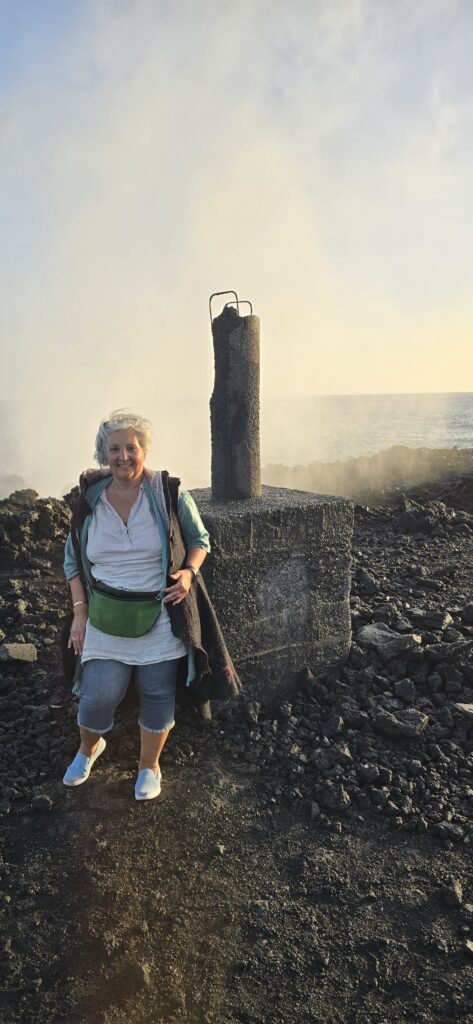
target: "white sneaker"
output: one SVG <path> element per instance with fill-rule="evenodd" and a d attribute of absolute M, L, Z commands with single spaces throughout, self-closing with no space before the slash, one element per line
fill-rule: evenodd
<path fill-rule="evenodd" d="M 135 796 L 136 800 L 147 800 L 156 798 L 161 793 L 161 772 L 159 768 L 156 771 L 146 768 L 139 771 L 135 787 Z"/>
<path fill-rule="evenodd" d="M 89 757 L 82 753 L 78 752 L 66 771 L 63 780 L 64 785 L 72 787 L 80 785 L 88 780 L 93 765 L 97 759 L 105 750 L 106 742 L 102 736 L 94 753 Z"/>

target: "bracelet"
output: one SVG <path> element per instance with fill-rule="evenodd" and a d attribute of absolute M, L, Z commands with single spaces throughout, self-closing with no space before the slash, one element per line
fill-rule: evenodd
<path fill-rule="evenodd" d="M 73 608 L 79 605 L 85 605 L 86 603 L 86 601 L 82 600 L 74 602 L 73 603 Z"/>
<path fill-rule="evenodd" d="M 199 570 L 194 567 L 191 565 L 187 565 L 183 568 L 188 569 L 192 572 L 193 576 L 193 580 L 195 580 L 199 574 Z"/>

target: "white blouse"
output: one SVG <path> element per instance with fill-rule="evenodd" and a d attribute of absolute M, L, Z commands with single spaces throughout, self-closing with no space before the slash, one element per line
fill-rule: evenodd
<path fill-rule="evenodd" d="M 142 486 L 131 509 L 126 525 L 108 500 L 106 488 L 102 493 L 95 507 L 87 539 L 87 551 L 93 577 L 110 586 L 120 589 L 148 592 L 161 590 L 166 584 L 163 576 L 161 540 L 158 527 L 152 514 Z M 187 654 L 187 647 L 172 634 L 168 611 L 163 603 L 161 614 L 152 629 L 142 637 L 134 638 L 115 637 L 100 631 L 87 622 L 82 659 L 82 664 L 91 659 L 115 660 L 129 665 L 150 664 L 181 657 Z"/>

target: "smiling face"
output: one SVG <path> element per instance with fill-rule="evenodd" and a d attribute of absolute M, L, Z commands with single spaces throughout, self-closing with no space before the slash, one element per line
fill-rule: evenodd
<path fill-rule="evenodd" d="M 137 485 L 141 480 L 146 457 L 146 453 L 141 446 L 135 432 L 132 428 L 128 428 L 112 432 L 108 440 L 107 455 L 108 463 L 115 480 L 122 485 Z"/>

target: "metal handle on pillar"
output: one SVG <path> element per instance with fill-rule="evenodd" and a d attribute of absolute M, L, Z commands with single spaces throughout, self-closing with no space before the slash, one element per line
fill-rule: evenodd
<path fill-rule="evenodd" d="M 239 300 L 236 291 L 232 290 L 225 291 L 212 293 L 209 300 L 209 311 L 211 324 L 213 323 L 212 310 L 212 300 L 216 297 L 224 295 L 231 294 L 235 296 L 234 300 L 225 303 L 223 308 L 225 309 L 230 306 L 236 305 L 237 307 L 238 315 L 240 312 L 240 305 L 247 304 L 250 308 L 250 315 L 253 315 L 253 310 L 252 303 L 248 300 Z"/>
<path fill-rule="evenodd" d="M 238 297 L 236 291 L 232 290 L 223 291 L 212 293 L 209 299 L 209 308 L 211 325 L 213 322 L 212 311 L 211 307 L 212 301 L 215 297 L 225 295 L 231 294 L 235 296 L 235 300 L 238 307 Z M 230 303 L 226 303 L 227 306 Z"/>
<path fill-rule="evenodd" d="M 253 311 L 252 303 L 248 300 L 238 300 L 237 298 L 236 302 L 238 312 L 239 314 L 239 307 L 244 304 L 245 304 L 249 305 L 250 309 L 250 315 L 252 315 Z M 236 303 L 233 302 L 227 302 L 224 308 L 227 308 L 228 306 L 232 306 Z"/>

